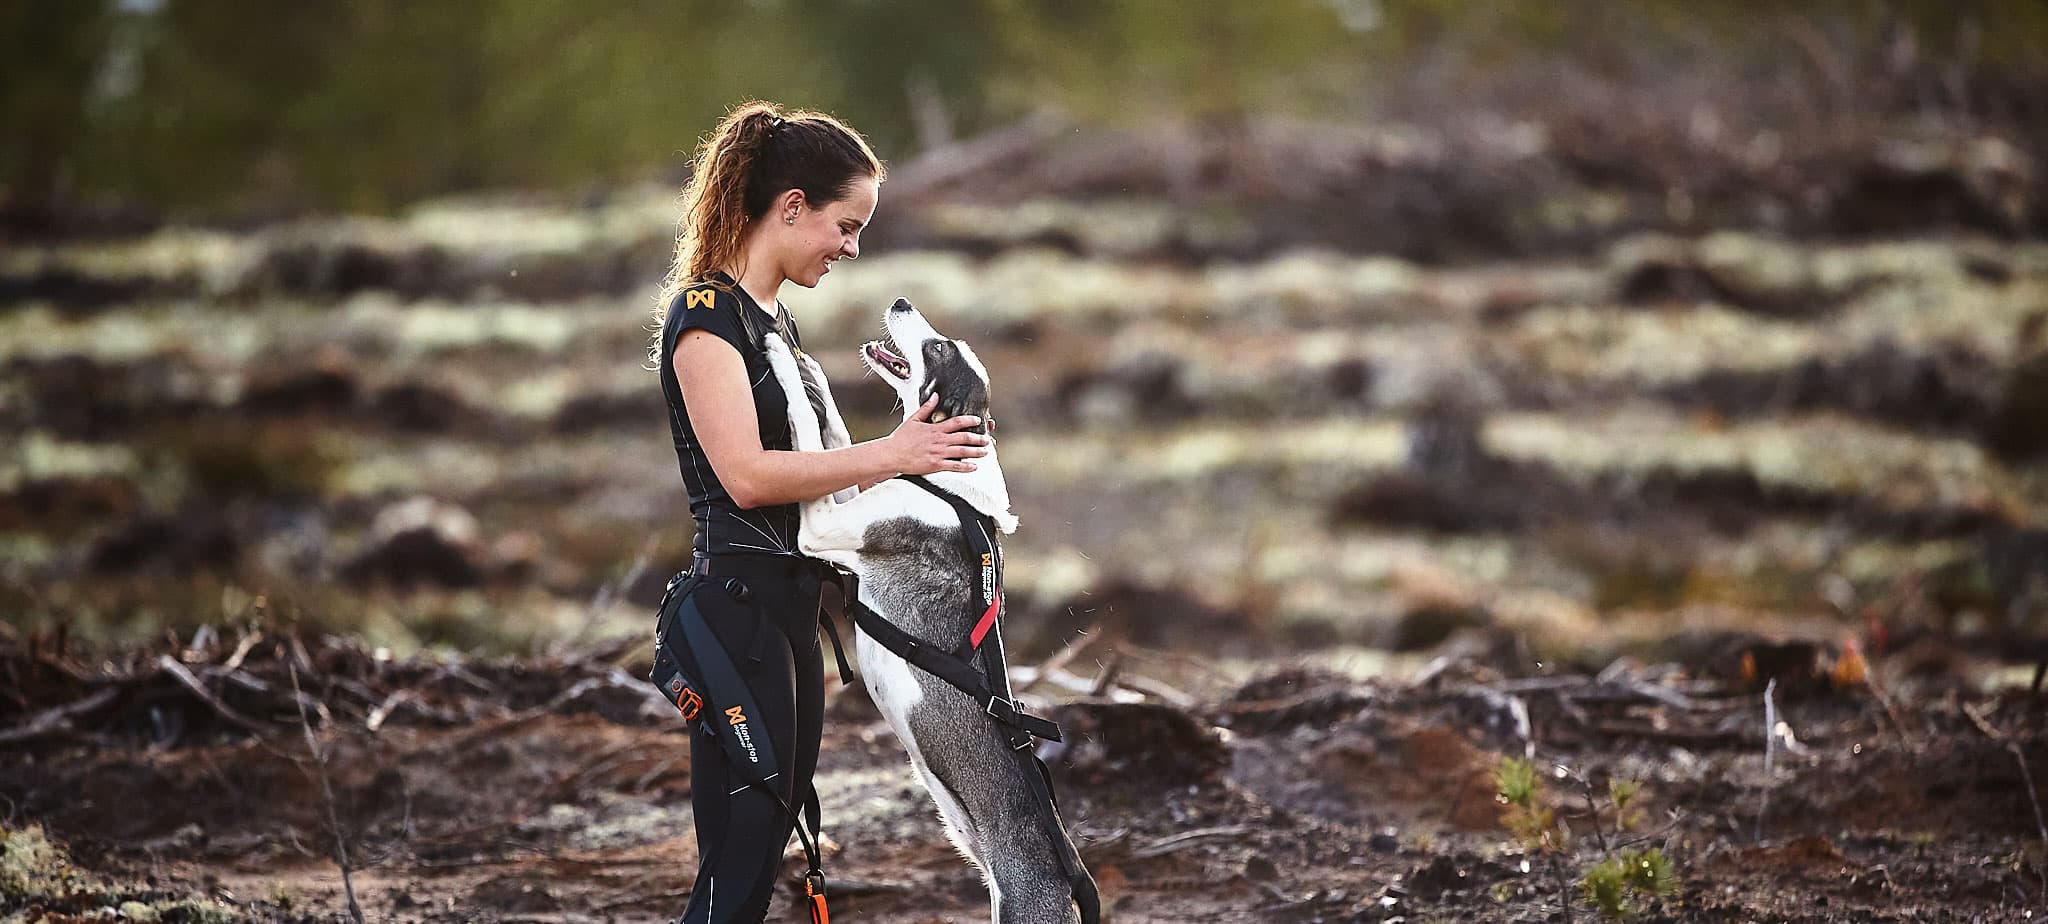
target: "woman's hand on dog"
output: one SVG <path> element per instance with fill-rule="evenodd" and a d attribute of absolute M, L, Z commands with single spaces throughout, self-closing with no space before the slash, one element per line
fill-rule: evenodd
<path fill-rule="evenodd" d="M 928 422 L 938 403 L 938 396 L 934 395 L 886 438 L 897 454 L 900 473 L 922 475 L 944 471 L 971 472 L 977 467 L 969 460 L 987 455 L 987 437 L 966 430 L 980 425 L 981 418 L 968 415 L 954 416 L 935 423 Z"/>

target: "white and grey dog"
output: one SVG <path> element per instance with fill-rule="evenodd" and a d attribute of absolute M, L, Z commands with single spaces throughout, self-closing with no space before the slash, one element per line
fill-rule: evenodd
<path fill-rule="evenodd" d="M 1039 799 L 1029 775 L 1039 772 L 1027 756 L 1013 752 L 1005 732 L 968 694 L 913 666 L 861 631 L 855 644 L 865 684 L 931 794 L 951 840 L 984 875 L 996 924 L 1065 924 L 1081 917 L 1096 917 L 1094 889 L 1053 807 Z M 891 479 L 857 495 L 845 492 L 803 505 L 799 540 L 802 553 L 845 567 L 858 577 L 859 601 L 915 637 L 942 648 L 956 644 L 971 628 L 962 621 L 976 595 L 979 576 L 962 555 L 962 520 L 949 503 L 904 480 Z M 970 414 L 988 421 L 988 372 L 966 343 L 940 336 L 915 309 L 901 299 L 884 313 L 889 342 L 869 342 L 860 350 L 865 364 L 896 392 L 907 416 L 935 392 L 940 398 L 932 420 Z M 768 357 L 787 395 L 796 449 L 827 450 L 851 443 L 816 362 L 770 335 Z M 972 473 L 943 472 L 927 476 L 932 484 L 965 500 L 1007 535 L 1017 527 L 993 438 Z M 1008 677 L 991 678 L 996 693 L 1009 698 Z M 1063 873 L 1066 867 L 1080 871 L 1073 882 Z M 992 644 L 1002 645 L 998 624 Z"/>

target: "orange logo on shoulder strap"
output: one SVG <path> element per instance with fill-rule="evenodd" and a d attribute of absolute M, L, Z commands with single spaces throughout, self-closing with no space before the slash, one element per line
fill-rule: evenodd
<path fill-rule="evenodd" d="M 733 706 L 724 711 L 729 720 L 729 724 L 734 725 L 739 725 L 747 721 L 740 706 Z"/>
<path fill-rule="evenodd" d="M 700 306 L 709 309 L 714 308 L 715 290 L 710 288 L 701 288 L 685 292 L 686 311 Z"/>

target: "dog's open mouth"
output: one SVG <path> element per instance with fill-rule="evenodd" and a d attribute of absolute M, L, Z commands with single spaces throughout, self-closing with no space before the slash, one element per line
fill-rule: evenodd
<path fill-rule="evenodd" d="M 905 359 L 893 352 L 880 341 L 870 341 L 863 346 L 864 353 L 870 364 L 876 368 L 887 372 L 897 378 L 907 381 L 911 374 L 911 367 Z"/>

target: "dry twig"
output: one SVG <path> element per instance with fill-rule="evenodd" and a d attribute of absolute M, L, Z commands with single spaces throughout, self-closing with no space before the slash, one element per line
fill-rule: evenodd
<path fill-rule="evenodd" d="M 327 754 L 319 745 L 313 733 L 298 680 L 296 666 L 288 665 L 293 691 L 299 706 L 299 720 L 309 753 L 314 761 L 331 830 L 335 838 L 336 856 L 342 871 L 346 901 L 352 920 L 358 924 L 363 924 L 364 917 L 353 888 L 352 871 L 345 837 L 327 769 Z"/>
<path fill-rule="evenodd" d="M 1876 669 L 1865 671 L 1864 684 L 1881 707 L 1899 739 L 1902 747 L 1909 753 L 1915 752 L 1916 748 L 1905 727 L 1894 705 L 1878 679 Z"/>
<path fill-rule="evenodd" d="M 1764 695 L 1765 717 L 1764 721 L 1765 751 L 1764 771 L 1765 775 L 1765 788 L 1761 798 L 1759 810 L 1753 833 L 1753 842 L 1761 844 L 1764 821 L 1767 814 L 1770 796 L 1775 785 L 1774 769 L 1775 764 L 1777 712 L 1774 699 L 1776 679 L 1768 681 Z"/>
<path fill-rule="evenodd" d="M 2025 789 L 2037 823 L 2037 828 L 2045 849 L 2048 850 L 2048 820 L 2044 820 L 2044 815 L 2036 791 L 2036 787 L 2022 749 L 2009 736 L 1993 727 L 1988 720 L 1967 704 L 1963 704 L 1962 711 L 1980 731 L 1993 741 L 2001 745 L 2013 756 L 2019 767 Z M 2042 881 L 2043 894 L 2048 896 L 2048 863 L 2039 871 Z"/>

